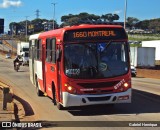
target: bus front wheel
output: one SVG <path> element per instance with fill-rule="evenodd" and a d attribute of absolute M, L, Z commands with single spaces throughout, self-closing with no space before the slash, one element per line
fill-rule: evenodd
<path fill-rule="evenodd" d="M 63 110 L 64 108 L 59 102 L 55 103 L 57 104 L 57 108 L 60 110 Z"/>
<path fill-rule="evenodd" d="M 57 99 L 55 88 L 53 88 L 53 101 L 54 105 L 56 105 L 59 110 L 63 110 L 64 107 L 61 105 Z"/>

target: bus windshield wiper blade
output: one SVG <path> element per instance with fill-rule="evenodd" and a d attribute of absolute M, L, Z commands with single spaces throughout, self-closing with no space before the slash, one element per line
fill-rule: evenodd
<path fill-rule="evenodd" d="M 108 47 L 112 42 L 112 40 L 110 40 L 105 47 L 105 48 L 109 48 Z"/>

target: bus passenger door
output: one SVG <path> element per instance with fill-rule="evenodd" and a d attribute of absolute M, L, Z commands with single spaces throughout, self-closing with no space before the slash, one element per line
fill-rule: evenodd
<path fill-rule="evenodd" d="M 32 75 L 33 79 L 32 77 L 33 81 L 33 84 L 35 84 L 35 76 L 34 72 L 35 74 L 34 69 L 34 63 L 35 53 L 35 49 L 34 48 L 36 47 L 32 46 L 31 49 L 32 56 L 31 59 L 31 63 L 32 69 L 31 67 L 32 71 Z"/>
<path fill-rule="evenodd" d="M 34 53 L 34 45 L 31 43 L 34 41 L 30 41 L 29 46 L 29 65 L 30 75 L 30 79 L 33 84 L 35 84 L 35 80 L 34 77 L 35 79 L 34 74 L 34 56 L 35 58 Z"/>
<path fill-rule="evenodd" d="M 56 59 L 57 73 L 57 93 L 55 93 L 59 96 L 57 97 L 60 103 L 62 100 L 62 83 L 61 70 L 62 72 L 61 67 L 61 48 L 59 44 L 57 47 L 56 55 Z"/>
<path fill-rule="evenodd" d="M 46 41 L 46 52 L 45 67 L 45 84 L 46 82 L 45 91 L 46 93 L 49 97 L 54 98 L 53 96 L 56 84 L 56 76 L 57 78 L 56 71 L 56 62 L 55 58 L 56 54 L 55 56 L 56 52 L 55 54 L 56 48 L 56 39 L 54 38 L 47 38 Z"/>
<path fill-rule="evenodd" d="M 43 88 L 44 94 L 46 91 L 46 74 L 45 73 L 46 67 L 45 63 L 46 59 L 46 48 L 44 43 L 42 46 L 42 72 L 43 76 L 42 74 L 43 78 Z"/>

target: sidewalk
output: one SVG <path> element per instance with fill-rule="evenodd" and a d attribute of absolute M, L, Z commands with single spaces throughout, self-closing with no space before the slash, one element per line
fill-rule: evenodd
<path fill-rule="evenodd" d="M 5 85 L 2 85 L 4 84 L 0 82 L 0 122 L 6 121 L 10 121 L 8 122 L 13 121 L 15 120 L 14 111 L 14 106 L 13 102 L 9 103 L 7 103 L 7 109 L 5 110 L 3 110 L 3 87 L 5 87 Z"/>

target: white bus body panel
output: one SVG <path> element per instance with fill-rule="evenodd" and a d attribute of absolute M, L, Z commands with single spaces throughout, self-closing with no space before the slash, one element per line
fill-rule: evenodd
<path fill-rule="evenodd" d="M 132 89 L 131 88 L 127 90 L 128 91 L 117 93 L 108 94 L 94 95 L 77 95 L 71 94 L 67 92 L 63 92 L 63 104 L 62 104 L 64 107 L 77 106 L 95 105 L 98 104 L 110 104 L 125 103 L 131 103 L 131 96 L 132 91 L 131 91 Z M 88 98 L 100 98 L 103 97 L 110 97 L 109 100 L 101 101 L 89 101 Z M 118 98 L 122 96 L 128 96 L 129 98 L 125 100 L 121 100 Z M 82 100 L 83 98 L 86 102 L 85 104 Z M 113 98 L 115 98 L 116 96 L 116 100 L 113 100 Z"/>
<path fill-rule="evenodd" d="M 29 57 L 29 67 L 30 75 L 30 79 L 33 85 L 35 80 L 34 77 L 35 79 L 35 74 L 37 74 L 37 67 L 40 66 L 40 63 L 36 63 L 39 62 L 35 60 L 34 57 L 31 59 Z M 32 43 L 30 47 L 30 50 L 32 48 L 33 49 L 34 48 L 36 43 L 35 44 L 35 40 L 38 40 L 40 34 L 33 34 L 35 35 L 31 35 L 29 38 L 29 39 Z M 38 73 L 38 76 L 41 78 L 42 77 L 41 74 L 42 71 Z"/>

